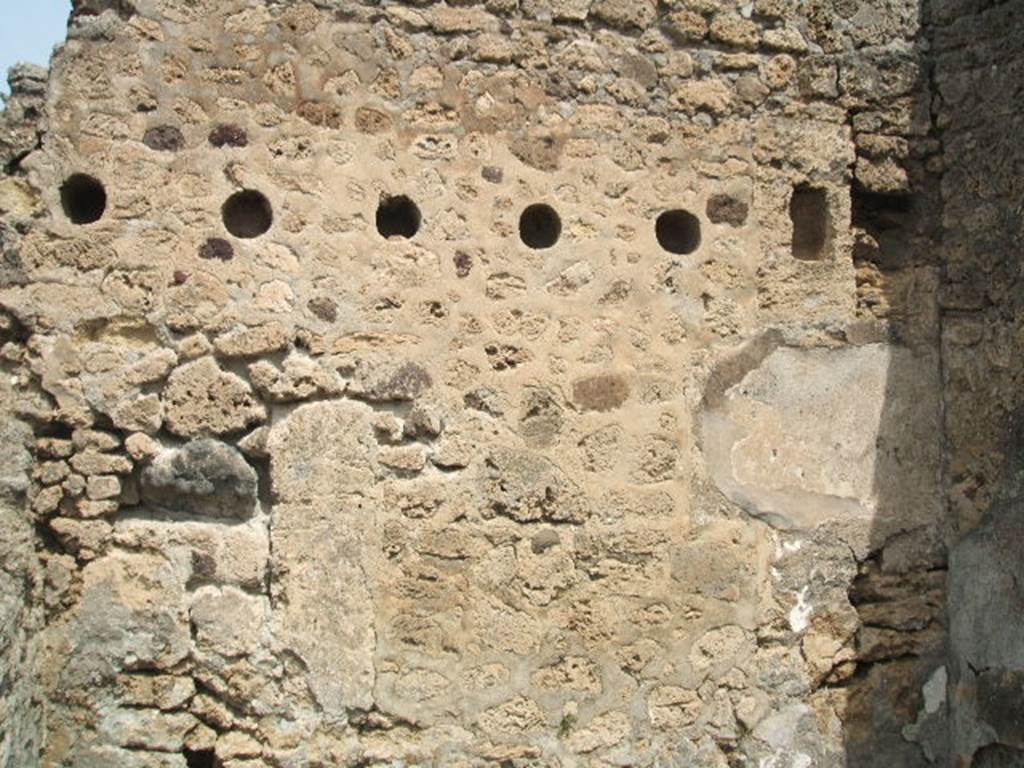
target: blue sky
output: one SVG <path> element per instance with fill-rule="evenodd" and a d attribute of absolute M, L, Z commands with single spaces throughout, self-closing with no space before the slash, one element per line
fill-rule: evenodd
<path fill-rule="evenodd" d="M 7 94 L 7 69 L 22 60 L 47 66 L 52 47 L 65 39 L 66 25 L 71 5 L 70 0 L 0 0 L 0 92 Z"/>

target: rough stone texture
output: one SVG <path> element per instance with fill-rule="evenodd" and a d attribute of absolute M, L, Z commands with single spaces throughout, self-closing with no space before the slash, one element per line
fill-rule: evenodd
<path fill-rule="evenodd" d="M 0 412 L 5 416 L 0 432 L 5 448 L 0 453 L 0 589 L 0 766 L 32 765 L 43 745 L 43 710 L 32 701 L 38 692 L 36 674 L 37 634 L 44 621 L 43 609 L 31 591 L 32 581 L 42 576 L 42 569 L 33 556 L 32 511 L 27 507 L 25 495 L 31 484 L 33 439 L 30 425 L 15 418 L 18 397 L 8 376 L 0 379 Z"/>
<path fill-rule="evenodd" d="M 1015 136 L 1024 123 L 1019 101 L 1024 63 L 1024 39 L 1012 22 L 1020 10 L 1014 2 L 984 6 L 963 1 L 936 4 L 933 71 L 946 164 L 941 186 L 943 279 L 939 299 L 943 308 L 944 408 L 951 539 L 963 541 L 951 551 L 949 600 L 950 650 L 951 764 L 1012 765 L 1024 763 L 1024 748 L 1020 720 L 1024 658 L 1019 634 L 1012 631 L 1021 607 L 1020 587 L 1011 575 L 1024 569 L 1024 551 L 1020 548 L 1022 476 L 1021 443 L 1021 336 L 1020 258 L 1024 245 L 1024 182 L 1019 171 L 1024 152 Z"/>
<path fill-rule="evenodd" d="M 898 532 L 931 526 L 941 518 L 940 446 L 930 438 L 939 432 L 938 361 L 934 354 L 916 357 L 900 345 L 867 344 L 830 350 L 778 347 L 722 394 L 722 402 L 706 409 L 703 415 L 703 447 L 714 482 L 733 501 L 779 528 L 809 530 L 829 521 L 875 520 L 874 534 L 884 539 Z M 899 488 L 889 488 L 878 481 L 895 473 L 895 463 L 905 463 Z M 888 387 L 906 394 L 897 405 L 886 399 Z"/>
<path fill-rule="evenodd" d="M 265 419 L 265 407 L 256 400 L 248 383 L 233 374 L 220 370 L 213 358 L 204 358 L 178 368 L 169 376 L 163 397 L 166 407 L 167 430 L 176 435 L 189 437 L 205 433 L 219 435 L 241 430 Z M 221 349 L 233 353 L 238 342 L 237 337 L 233 340 L 223 340 Z"/>
<path fill-rule="evenodd" d="M 382 554 L 379 538 L 383 512 L 372 488 L 379 471 L 374 453 L 375 440 L 368 407 L 345 403 L 302 405 L 286 420 L 271 431 L 267 444 L 276 507 L 270 533 L 275 557 L 270 565 L 276 574 L 272 596 L 280 608 L 273 615 L 274 632 L 284 647 L 297 654 L 307 675 L 309 689 L 326 716 L 338 719 L 353 709 L 371 710 L 374 701 L 376 633 L 375 624 L 375 574 Z"/>
<path fill-rule="evenodd" d="M 265 2 L 261 0 L 75 1 L 68 37 L 48 71 L 19 66 L 0 125 L 0 512 L 0 766 L 595 766 L 997 766 L 1021 761 L 1018 547 L 1023 477 L 1010 431 L 1021 419 L 1021 91 L 1023 58 L 1019 2 L 611 0 Z M 536 250 L 520 240 L 520 213 L 542 203 L 560 217 L 556 243 Z M 386 239 L 376 229 L 379 201 L 404 196 L 419 209 Z M 221 206 L 242 189 L 263 194 L 269 208 L 236 211 L 229 231 Z"/>
<path fill-rule="evenodd" d="M 257 475 L 234 448 L 211 439 L 196 439 L 179 448 L 169 449 L 156 456 L 141 473 L 140 482 L 141 498 L 144 502 L 190 513 L 219 517 L 249 517 L 256 502 Z"/>

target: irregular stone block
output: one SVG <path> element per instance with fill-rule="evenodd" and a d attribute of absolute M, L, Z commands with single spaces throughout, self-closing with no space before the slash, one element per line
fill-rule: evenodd
<path fill-rule="evenodd" d="M 256 652 L 264 640 L 263 636 L 269 615 L 269 608 L 266 597 L 249 595 L 234 587 L 211 587 L 202 588 L 195 593 L 190 609 L 190 620 L 195 632 L 195 641 L 200 651 L 215 654 L 225 658 L 236 658 Z"/>
<path fill-rule="evenodd" d="M 949 573 L 949 589 L 952 690 L 956 691 L 956 715 L 959 726 L 953 752 L 964 759 L 994 740 L 1024 752 L 1024 727 L 1019 716 L 1021 691 L 1024 684 L 1024 638 L 1020 631 L 1024 618 L 1024 608 L 1017 576 L 1024 565 L 1024 539 L 1021 535 L 1024 505 L 1018 498 L 995 506 L 982 525 L 962 540 L 952 551 Z M 993 758 L 989 761 L 994 765 L 1002 765 Z M 1017 444 L 1012 450 L 1016 454 L 1020 449 Z M 999 616 L 1001 620 L 993 622 L 992 616 Z"/>
<path fill-rule="evenodd" d="M 591 14 L 612 26 L 625 29 L 634 28 L 644 29 L 652 23 L 656 15 L 656 4 L 651 0 L 596 0 L 591 8 Z"/>
<path fill-rule="evenodd" d="M 249 366 L 249 375 L 254 387 L 260 394 L 274 402 L 293 402 L 315 397 L 342 395 L 346 388 L 346 384 L 336 372 L 320 364 L 314 360 L 298 354 L 292 354 L 287 357 L 280 368 L 265 360 L 259 360 Z"/>
<path fill-rule="evenodd" d="M 75 504 L 75 509 L 79 517 L 87 519 L 96 518 L 116 513 L 119 507 L 117 501 L 104 500 L 78 499 Z"/>
<path fill-rule="evenodd" d="M 352 395 L 374 402 L 401 401 L 413 400 L 432 385 L 432 379 L 428 372 L 419 364 L 409 361 L 367 361 L 359 363 L 348 389 Z"/>
<path fill-rule="evenodd" d="M 124 703 L 136 707 L 146 707 L 164 710 L 173 710 L 183 708 L 195 693 L 195 684 L 191 677 L 163 675 L 123 675 L 120 679 Z"/>
<path fill-rule="evenodd" d="M 520 522 L 534 522 L 542 520 L 580 523 L 590 514 L 587 503 L 581 493 L 557 466 L 542 456 L 523 451 L 501 449 L 493 451 L 484 461 L 483 474 L 484 492 L 490 514 L 505 516 Z"/>
<path fill-rule="evenodd" d="M 143 432 L 152 434 L 158 431 L 163 421 L 161 401 L 157 395 L 152 394 L 122 401 L 116 406 L 111 416 L 114 425 L 120 429 L 132 432 Z"/>
<path fill-rule="evenodd" d="M 73 456 L 70 461 L 72 467 L 78 472 L 84 475 L 127 474 L 132 471 L 132 462 L 126 457 L 121 455 L 100 453 L 93 450 L 87 450 Z"/>
<path fill-rule="evenodd" d="M 540 669 L 531 678 L 533 685 L 540 688 L 573 690 L 598 695 L 602 689 L 600 672 L 595 663 L 589 658 L 578 656 L 569 656 L 554 664 Z"/>
<path fill-rule="evenodd" d="M 544 725 L 545 721 L 544 712 L 535 701 L 522 696 L 519 696 L 502 704 L 491 708 L 482 713 L 479 719 L 480 726 L 487 732 L 503 738 L 522 738 L 527 734 L 538 729 Z"/>
<path fill-rule="evenodd" d="M 267 443 L 276 502 L 271 525 L 274 609 L 272 619 L 275 637 L 304 661 L 309 686 L 321 707 L 331 716 L 343 716 L 352 708 L 368 709 L 372 706 L 375 676 L 374 655 L 377 641 L 373 592 L 380 548 L 376 519 L 379 501 L 372 481 L 379 471 L 374 456 L 377 446 L 372 424 L 373 412 L 365 405 L 343 401 L 301 405 L 287 419 L 273 426 Z"/>
<path fill-rule="evenodd" d="M 426 464 L 426 454 L 422 446 L 404 446 L 385 449 L 381 451 L 379 458 L 380 464 L 401 473 L 417 473 L 423 470 Z"/>
<path fill-rule="evenodd" d="M 629 384 L 624 376 L 617 374 L 601 374 L 594 376 L 579 379 L 573 383 L 573 399 L 576 404 L 585 410 L 608 411 L 619 407 L 624 404 L 629 395 Z"/>
<path fill-rule="evenodd" d="M 290 340 L 288 330 L 280 323 L 273 322 L 262 326 L 243 328 L 229 332 L 217 337 L 214 342 L 214 348 L 217 354 L 224 357 L 250 357 L 263 355 L 286 348 Z"/>
<path fill-rule="evenodd" d="M 100 725 L 100 731 L 104 737 L 114 744 L 127 748 L 171 752 L 181 750 L 188 732 L 199 723 L 191 714 L 182 712 L 166 713 L 158 710 L 138 709 L 120 709 L 105 714 Z"/>
<path fill-rule="evenodd" d="M 125 443 L 125 447 L 131 457 L 137 461 L 150 459 L 158 455 L 161 449 L 160 445 L 154 439 L 143 433 L 135 433 L 126 438 Z"/>
<path fill-rule="evenodd" d="M 938 485 L 940 449 L 933 436 L 940 433 L 937 358 L 892 345 L 870 344 L 839 349 L 801 349 L 781 347 L 739 365 L 725 382 L 719 381 L 705 397 L 708 406 L 702 417 L 703 450 L 712 476 L 720 490 L 750 513 L 782 528 L 808 528 L 827 520 L 860 520 L 863 527 L 874 522 L 876 539 L 884 541 L 884 532 L 933 523 L 942 516 Z"/>
<path fill-rule="evenodd" d="M 144 502 L 189 514 L 218 518 L 247 518 L 254 513 L 257 494 L 257 476 L 255 471 L 233 447 L 212 439 L 204 438 L 194 440 L 180 448 L 164 450 L 141 474 L 141 497 Z"/>
<path fill-rule="evenodd" d="M 170 376 L 163 393 L 167 429 L 178 436 L 191 437 L 204 433 L 218 435 L 239 431 L 266 418 L 266 408 L 255 399 L 248 384 L 234 374 L 221 371 L 213 359 L 206 357 L 177 368 Z"/>
<path fill-rule="evenodd" d="M 661 686 L 652 690 L 648 697 L 648 714 L 654 727 L 660 729 L 675 729 L 687 726 L 695 722 L 701 711 L 701 702 L 696 692 L 676 686 Z"/>

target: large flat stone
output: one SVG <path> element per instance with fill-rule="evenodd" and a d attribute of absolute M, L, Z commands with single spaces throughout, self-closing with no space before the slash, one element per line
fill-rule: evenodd
<path fill-rule="evenodd" d="M 303 405 L 272 430 L 268 442 L 275 502 L 272 515 L 273 630 L 275 637 L 304 661 L 313 695 L 328 716 L 339 717 L 352 708 L 369 709 L 373 703 L 375 634 L 373 587 L 374 559 L 380 548 L 377 542 L 377 497 L 371 410 L 363 405 L 344 402 Z"/>
<path fill-rule="evenodd" d="M 811 527 L 827 520 L 855 518 L 877 527 L 879 535 L 939 520 L 940 413 L 937 357 L 916 355 L 907 349 L 882 343 L 836 349 L 776 347 L 745 370 L 712 399 L 702 418 L 703 449 L 710 474 L 724 494 L 752 515 L 784 529 Z"/>

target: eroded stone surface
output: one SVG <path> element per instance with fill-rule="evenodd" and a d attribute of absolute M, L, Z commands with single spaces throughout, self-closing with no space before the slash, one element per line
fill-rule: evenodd
<path fill-rule="evenodd" d="M 1020 406 L 1019 147 L 1020 36 L 1015 3 L 913 2 L 718 3 L 599 0 L 320 3 L 79 1 L 51 73 L 19 66 L 0 123 L 0 426 L 6 447 L 0 467 L 0 765 L 277 767 L 299 765 L 820 766 L 984 764 L 1016 759 L 1019 667 L 1011 637 L 985 629 L 1013 592 L 1012 508 L 1017 470 L 1004 470 L 1007 426 Z M 953 658 L 945 656 L 945 553 L 993 507 L 993 516 L 954 552 Z M 561 227 L 544 249 L 520 229 L 522 211 L 540 203 L 556 211 Z M 391 222 L 379 202 L 402 197 L 417 209 Z M 258 208 L 224 211 L 238 192 Z"/>
<path fill-rule="evenodd" d="M 191 441 L 180 448 L 166 450 L 156 456 L 141 474 L 141 493 L 143 501 L 177 511 L 219 518 L 246 518 L 253 514 L 257 492 L 257 474 L 237 451 L 230 446 L 212 439 L 199 438 Z"/>
<path fill-rule="evenodd" d="M 164 393 L 167 429 L 174 434 L 187 437 L 203 434 L 219 435 L 241 430 L 265 419 L 266 409 L 254 396 L 248 383 L 233 374 L 221 370 L 213 359 L 206 357 L 178 368 L 169 376 Z"/>
<path fill-rule="evenodd" d="M 369 710 L 373 704 L 376 641 L 374 564 L 380 556 L 378 524 L 379 508 L 373 484 L 377 472 L 369 408 L 341 403 L 300 406 L 287 420 L 273 429 L 266 443 L 276 501 L 271 533 L 274 556 L 271 566 L 276 574 L 273 593 L 277 607 L 272 614 L 275 636 L 302 659 L 308 683 L 320 707 L 332 717 L 342 717 L 350 708 Z"/>
<path fill-rule="evenodd" d="M 722 490 L 751 513 L 783 528 L 810 528 L 829 520 L 866 521 L 879 529 L 895 530 L 930 522 L 938 515 L 939 446 L 928 438 L 938 430 L 937 361 L 894 346 L 868 345 L 840 350 L 805 350 L 782 347 L 773 351 L 725 392 L 722 404 L 704 413 L 702 434 L 713 476 Z M 889 487 L 897 462 L 910 464 L 901 473 L 901 487 Z"/>

